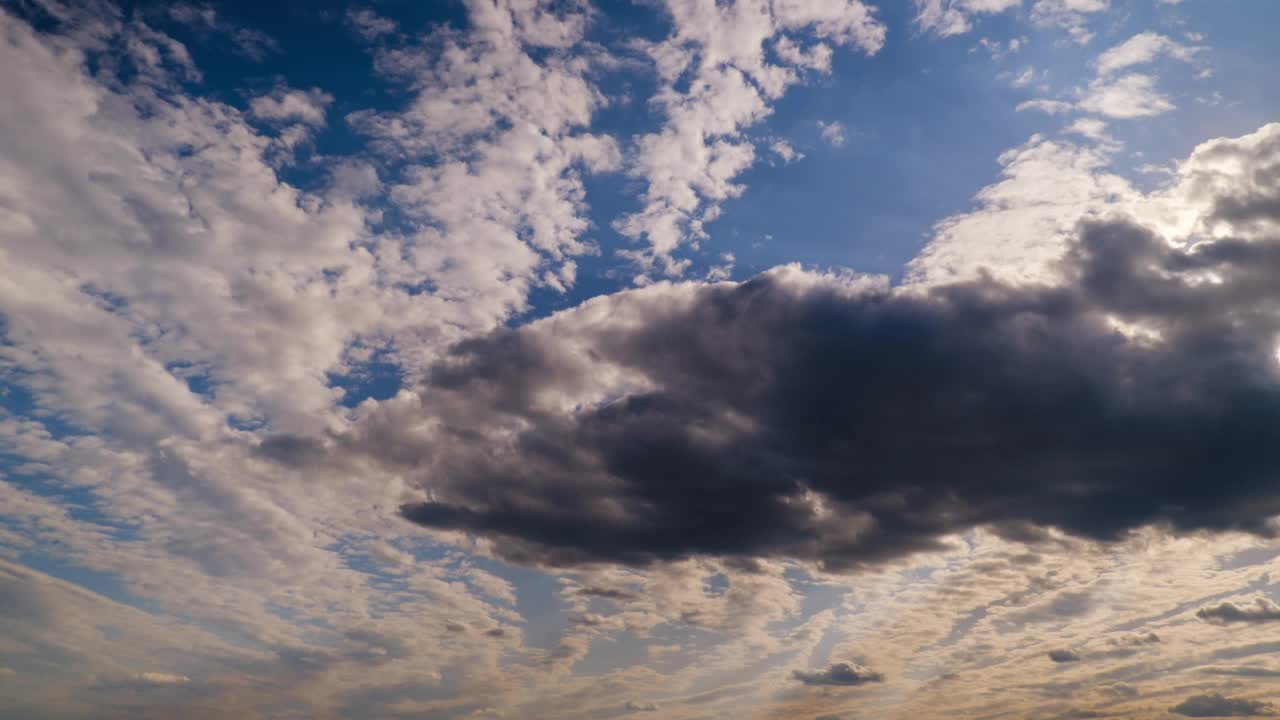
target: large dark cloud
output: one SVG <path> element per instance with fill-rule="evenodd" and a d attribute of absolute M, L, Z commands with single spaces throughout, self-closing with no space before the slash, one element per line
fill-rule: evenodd
<path fill-rule="evenodd" d="M 740 284 L 661 286 L 597 299 L 569 313 L 460 344 L 412 398 L 391 402 L 338 442 L 342 454 L 365 456 L 416 478 L 432 499 L 402 507 L 403 517 L 428 527 L 464 531 L 491 539 L 499 553 L 514 561 L 556 564 L 596 561 L 638 563 L 697 554 L 794 557 L 846 569 L 936 547 L 949 534 L 984 524 L 1019 538 L 1049 526 L 1086 538 L 1112 541 L 1141 526 L 1270 534 L 1269 518 L 1280 512 L 1280 387 L 1275 353 L 1280 327 L 1280 243 L 1222 238 L 1180 251 L 1128 220 L 1082 224 L 1057 284 L 1028 287 L 981 281 L 924 289 L 869 288 L 847 279 L 780 269 Z M 276 456 L 306 453 L 302 444 L 273 440 Z"/>

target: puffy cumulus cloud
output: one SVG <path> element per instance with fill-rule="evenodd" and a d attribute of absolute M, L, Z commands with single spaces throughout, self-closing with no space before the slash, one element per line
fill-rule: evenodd
<path fill-rule="evenodd" d="M 1128 40 L 1107 50 L 1098 56 L 1094 63 L 1099 74 L 1106 75 L 1137 65 L 1148 64 L 1163 56 L 1189 63 L 1196 63 L 1203 48 L 1185 45 L 1160 34 L 1148 31 L 1135 35 Z"/>
<path fill-rule="evenodd" d="M 662 41 L 638 44 L 654 62 L 661 83 L 650 103 L 666 117 L 662 130 L 639 137 L 628 171 L 646 182 L 639 210 L 616 220 L 613 227 L 628 237 L 646 243 L 646 247 L 627 253 L 646 272 L 658 264 L 666 274 L 679 275 L 689 262 L 672 256 L 680 245 L 705 238 L 704 224 L 718 217 L 721 201 L 741 195 L 744 188 L 734 180 L 756 160 L 754 143 L 742 133 L 768 115 L 776 101 L 807 72 L 829 73 L 833 47 L 850 47 L 873 55 L 883 46 L 886 30 L 871 6 L 857 0 L 812 3 L 795 0 L 736 0 L 726 3 L 709 3 L 692 0 L 669 0 L 663 4 L 672 21 L 671 35 Z"/>
<path fill-rule="evenodd" d="M 1280 606 L 1268 599 L 1259 597 L 1249 604 L 1240 605 L 1230 602 L 1224 602 L 1218 605 L 1201 608 L 1195 615 L 1201 619 L 1216 624 L 1231 624 L 1235 623 L 1250 624 L 1256 624 L 1280 621 Z"/>
<path fill-rule="evenodd" d="M 1269 280 L 1279 258 L 1276 235 L 1200 237 L 1191 246 L 1174 246 L 1136 220 L 1113 217 L 1082 222 L 1046 284 L 1011 285 L 992 278 L 894 289 L 875 279 L 779 269 L 740 284 L 666 284 L 597 299 L 544 321 L 465 342 L 415 391 L 388 402 L 332 442 L 334 457 L 371 458 L 412 476 L 424 496 L 403 506 L 404 517 L 427 527 L 475 534 L 513 561 L 557 564 L 597 560 L 638 564 L 690 555 L 783 556 L 839 568 L 868 565 L 945 545 L 947 538 L 976 526 L 1044 526 L 1107 541 L 1144 526 L 1272 534 L 1277 507 L 1269 475 L 1275 456 L 1277 298 Z M 1208 205 L 1212 214 L 1248 192 L 1245 178 Z"/>
<path fill-rule="evenodd" d="M 1241 717 L 1274 716 L 1278 714 L 1271 704 L 1261 701 L 1239 698 L 1231 698 L 1218 694 L 1195 695 L 1170 708 L 1168 712 L 1189 717 Z"/>
<path fill-rule="evenodd" d="M 972 19 L 974 15 L 999 13 L 1021 6 L 1021 0 L 914 0 L 917 13 L 915 21 L 922 29 L 944 37 L 966 33 L 972 29 Z M 984 38 L 984 46 L 988 41 Z M 1017 48 L 1011 46 L 1010 51 Z"/>
<path fill-rule="evenodd" d="M 912 282 L 931 284 L 988 274 L 1008 282 L 1044 281 L 1052 276 L 1051 265 L 1061 256 L 1080 218 L 1098 218 L 1113 212 L 1131 214 L 1171 243 L 1184 246 L 1199 236 L 1257 239 L 1276 234 L 1276 214 L 1268 209 L 1276 193 L 1266 180 L 1280 170 L 1280 125 L 1272 124 L 1239 138 L 1219 138 L 1202 143 L 1183 161 L 1165 184 L 1146 195 L 1109 169 L 1115 149 L 1114 145 L 1083 145 L 1039 135 L 999 156 L 1003 179 L 977 193 L 977 209 L 945 219 L 936 225 L 933 239 L 909 265 Z"/>
<path fill-rule="evenodd" d="M 883 675 L 855 663 L 841 662 L 831 664 L 827 669 L 815 671 L 793 671 L 792 677 L 806 685 L 831 686 L 855 686 L 870 683 L 879 683 L 884 681 Z"/>

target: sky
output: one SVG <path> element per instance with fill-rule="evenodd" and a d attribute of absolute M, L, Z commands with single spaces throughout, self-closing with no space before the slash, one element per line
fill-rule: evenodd
<path fill-rule="evenodd" d="M 0 718 L 743 720 L 1070 720 L 1280 716 L 1280 83 L 1280 2 L 1252 0 L 397 0 L 226 3 L 0 0 Z"/>

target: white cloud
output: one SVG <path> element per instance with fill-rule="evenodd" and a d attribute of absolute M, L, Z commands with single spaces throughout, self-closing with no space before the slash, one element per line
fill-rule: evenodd
<path fill-rule="evenodd" d="M 1002 60 L 1009 55 L 1019 52 L 1028 42 L 1028 38 L 1024 37 L 1017 37 L 1011 38 L 1006 41 L 995 40 L 985 37 L 979 39 L 978 47 L 974 49 L 980 48 L 988 53 L 994 61 L 998 61 Z"/>
<path fill-rule="evenodd" d="M 1055 27 L 1066 31 L 1071 40 L 1079 44 L 1086 44 L 1092 40 L 1094 34 L 1088 27 L 1089 16 L 1110 9 L 1110 0 L 1035 0 L 1031 13 L 1031 18 L 1034 23 L 1043 27 Z"/>
<path fill-rule="evenodd" d="M 141 681 L 149 684 L 160 685 L 173 685 L 189 683 L 191 680 L 188 676 L 169 673 L 157 672 L 143 672 L 136 677 Z"/>
<path fill-rule="evenodd" d="M 825 121 L 819 120 L 817 123 L 821 138 L 828 144 L 833 147 L 838 148 L 845 146 L 848 141 L 845 125 L 839 121 Z"/>
<path fill-rule="evenodd" d="M 1114 118 L 1127 119 L 1159 115 L 1174 109 L 1172 102 L 1157 89 L 1155 78 L 1150 75 L 1134 73 L 1111 79 L 1102 78 L 1091 83 L 1079 104 L 1080 109 Z"/>
<path fill-rule="evenodd" d="M 1096 118 L 1079 118 L 1066 128 L 1066 132 L 1079 135 L 1095 141 L 1104 142 L 1114 142 L 1107 133 L 1107 122 Z"/>
<path fill-rule="evenodd" d="M 966 33 L 972 29 L 972 20 L 975 15 L 1000 13 L 1020 6 L 1022 0 L 914 0 L 917 13 L 915 21 L 922 29 L 944 37 Z"/>
<path fill-rule="evenodd" d="M 1038 111 L 1053 115 L 1061 114 L 1070 112 L 1075 109 L 1075 105 L 1069 102 L 1045 99 L 1034 99 L 1017 104 L 1015 109 L 1019 112 L 1026 111 Z"/>
<path fill-rule="evenodd" d="M 250 111 L 256 118 L 276 121 L 297 120 L 309 125 L 320 127 L 325 124 L 326 109 L 333 101 L 333 96 L 317 88 L 307 91 L 278 87 L 269 94 L 256 97 L 250 100 Z"/>
<path fill-rule="evenodd" d="M 800 160 L 804 158 L 804 153 L 796 150 L 790 142 L 782 139 L 776 139 L 770 142 L 769 147 L 772 153 L 784 164 L 789 164 Z"/>
<path fill-rule="evenodd" d="M 1165 56 L 1188 63 L 1196 63 L 1202 48 L 1183 45 L 1163 35 L 1151 32 L 1144 32 L 1133 36 L 1128 40 L 1102 53 L 1094 62 L 1099 75 L 1108 75 L 1133 66 L 1150 63 L 1160 57 Z"/>
<path fill-rule="evenodd" d="M 648 246 L 627 254 L 646 271 L 658 263 L 666 274 L 679 275 L 689 263 L 672 255 L 682 244 L 698 242 L 706 236 L 704 225 L 719 216 L 720 201 L 739 196 L 745 189 L 734 180 L 756 160 L 754 145 L 741 133 L 771 113 L 771 104 L 802 79 L 801 71 L 827 72 L 831 46 L 848 46 L 873 55 L 883 45 L 886 29 L 860 0 L 842 0 L 818 4 L 791 0 L 713 4 L 682 0 L 669 0 L 665 6 L 673 21 L 672 35 L 660 42 L 642 45 L 656 66 L 661 85 L 651 103 L 666 116 L 662 130 L 639 137 L 629 172 L 646 181 L 641 210 L 618 219 L 613 226 L 621 233 Z M 783 65 L 768 61 L 766 49 L 772 46 Z M 677 82 L 689 73 L 687 89 L 677 89 Z M 803 33 L 811 39 L 806 49 L 797 38 Z"/>

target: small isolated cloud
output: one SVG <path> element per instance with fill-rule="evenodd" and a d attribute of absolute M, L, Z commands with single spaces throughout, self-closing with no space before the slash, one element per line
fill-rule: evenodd
<path fill-rule="evenodd" d="M 145 672 L 137 675 L 137 679 L 144 683 L 155 685 L 173 685 L 184 684 L 190 682 L 189 676 L 159 672 Z"/>
<path fill-rule="evenodd" d="M 799 160 L 804 158 L 804 154 L 796 149 L 788 141 L 779 139 L 771 142 L 769 148 L 773 155 L 785 165 Z"/>
<path fill-rule="evenodd" d="M 1079 105 L 1082 109 L 1112 118 L 1127 119 L 1160 115 L 1175 108 L 1168 98 L 1157 90 L 1154 76 L 1134 73 L 1122 76 L 1113 80 L 1100 79 L 1092 83 Z"/>
<path fill-rule="evenodd" d="M 1081 660 L 1080 656 L 1074 651 L 1066 649 L 1057 649 L 1049 652 L 1048 656 L 1054 663 L 1066 663 L 1077 662 Z"/>
<path fill-rule="evenodd" d="M 628 712 L 655 712 L 659 709 L 657 705 L 651 702 L 640 702 L 632 700 L 633 701 L 627 701 L 624 707 Z"/>
<path fill-rule="evenodd" d="M 1016 88 L 1023 88 L 1028 87 L 1036 81 L 1037 77 L 1037 72 L 1034 67 L 1028 66 L 1015 75 L 1008 76 L 1010 84 Z"/>
<path fill-rule="evenodd" d="M 1276 716 L 1275 708 L 1271 704 L 1259 701 L 1237 698 L 1230 698 L 1217 694 L 1196 695 L 1171 708 L 1169 712 L 1189 717 L 1235 717 Z"/>
<path fill-rule="evenodd" d="M 832 121 L 828 122 L 819 120 L 817 123 L 819 128 L 820 134 L 823 140 L 833 147 L 844 147 L 847 143 L 846 128 L 844 124 L 838 121 Z"/>
<path fill-rule="evenodd" d="M 978 45 L 971 50 L 971 53 L 980 49 L 984 51 L 995 61 L 999 61 L 1010 55 L 1018 52 L 1027 45 L 1028 37 L 1016 37 L 1003 41 L 983 37 L 978 41 Z"/>
<path fill-rule="evenodd" d="M 854 686 L 866 684 L 883 682 L 883 675 L 857 664 L 842 662 L 830 665 L 827 669 L 810 672 L 797 670 L 793 672 L 793 677 L 806 685 L 840 686 Z"/>
<path fill-rule="evenodd" d="M 367 41 L 374 41 L 384 36 L 393 34 L 398 31 L 398 25 L 395 20 L 382 16 L 368 8 L 350 9 L 345 16 L 346 24 L 362 38 Z"/>
<path fill-rule="evenodd" d="M 1195 614 L 1201 619 L 1214 624 L 1249 623 L 1260 623 L 1280 621 L 1280 605 L 1263 598 L 1258 598 L 1250 605 L 1237 605 L 1231 602 L 1224 602 L 1216 606 L 1202 608 Z"/>
<path fill-rule="evenodd" d="M 333 96 L 316 88 L 306 91 L 278 87 L 271 94 L 257 97 L 250 101 L 250 111 L 253 116 L 261 120 L 278 121 L 299 121 L 309 125 L 320 126 L 325 125 L 325 114 L 327 106 L 333 102 Z"/>
<path fill-rule="evenodd" d="M 1019 112 L 1028 111 L 1039 111 L 1052 115 L 1069 113 L 1074 109 L 1074 105 L 1068 102 L 1062 101 L 1043 99 L 1036 99 L 1023 102 L 1016 106 L 1015 110 Z"/>

